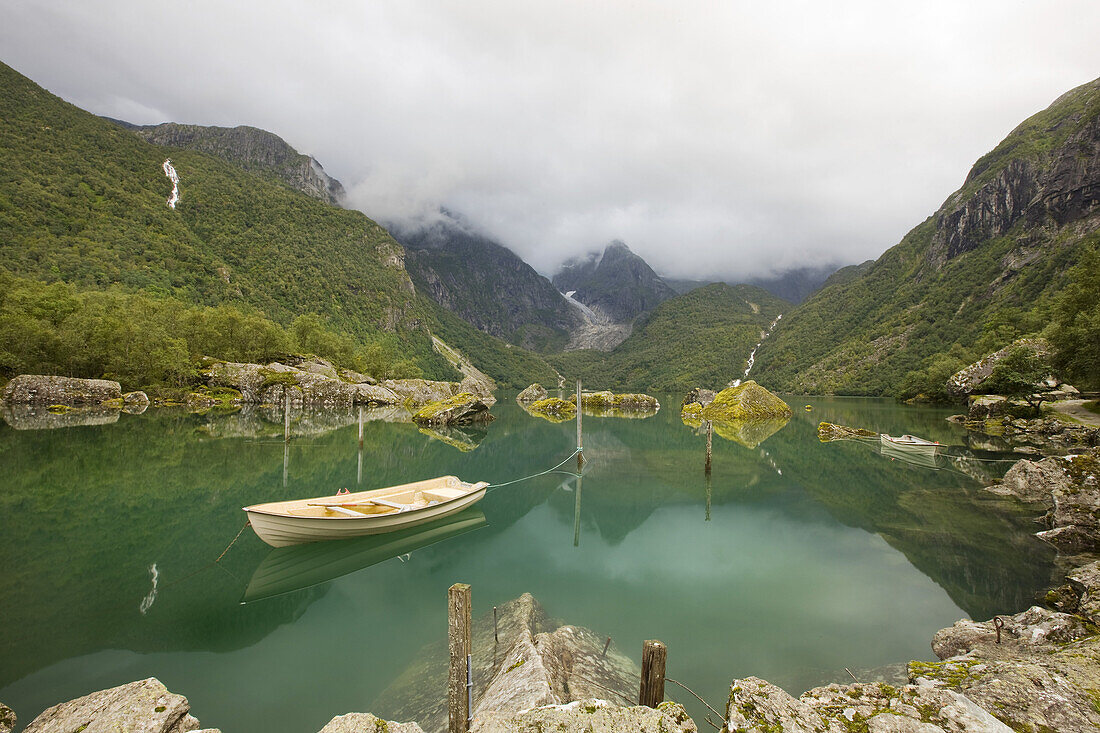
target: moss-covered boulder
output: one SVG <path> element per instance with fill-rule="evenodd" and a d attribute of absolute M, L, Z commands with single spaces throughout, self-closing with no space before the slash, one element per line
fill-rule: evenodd
<path fill-rule="evenodd" d="M 558 398 L 545 398 L 523 407 L 529 414 L 545 419 L 551 422 L 562 422 L 576 418 L 576 408 L 575 403 Z"/>
<path fill-rule="evenodd" d="M 516 398 L 517 402 L 524 403 L 532 403 L 548 398 L 548 391 L 538 383 L 534 383 L 519 393 Z"/>
<path fill-rule="evenodd" d="M 447 399 L 431 402 L 425 405 L 413 415 L 413 421 L 419 425 L 440 426 L 466 424 L 491 421 L 495 418 L 489 411 L 489 407 L 477 396 L 471 393 L 463 392 Z"/>
<path fill-rule="evenodd" d="M 703 419 L 731 421 L 777 418 L 790 418 L 793 414 L 791 408 L 778 397 L 752 380 L 750 380 L 738 386 L 725 389 L 718 393 L 710 404 L 703 408 L 701 415 Z"/>
<path fill-rule="evenodd" d="M 618 394 L 607 391 L 581 393 L 581 408 L 585 415 L 604 417 L 644 417 L 654 414 L 661 408 L 657 399 L 649 395 L 640 393 L 622 393 Z M 576 395 L 572 395 L 569 401 L 576 405 Z"/>

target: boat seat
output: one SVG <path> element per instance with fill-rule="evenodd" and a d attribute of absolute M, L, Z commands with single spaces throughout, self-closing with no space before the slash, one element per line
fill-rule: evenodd
<path fill-rule="evenodd" d="M 446 488 L 439 488 L 424 492 L 425 499 L 434 499 L 441 502 L 457 498 L 467 493 L 466 491 L 460 489 Z"/>

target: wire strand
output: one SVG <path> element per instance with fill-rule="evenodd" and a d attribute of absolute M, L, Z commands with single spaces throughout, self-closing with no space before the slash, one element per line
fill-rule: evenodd
<path fill-rule="evenodd" d="M 534 474 L 510 481 L 494 484 L 490 484 L 486 489 L 492 489 L 510 485 L 551 473 L 556 471 L 577 455 L 582 453 L 582 449 L 578 448 L 561 462 L 551 468 Z"/>

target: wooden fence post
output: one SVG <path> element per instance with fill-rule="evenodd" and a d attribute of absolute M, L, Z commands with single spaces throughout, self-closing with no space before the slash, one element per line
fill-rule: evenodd
<path fill-rule="evenodd" d="M 361 449 L 364 445 L 364 438 L 363 431 L 364 433 L 363 422 L 363 410 L 362 406 L 359 406 L 358 413 L 358 447 Z"/>
<path fill-rule="evenodd" d="M 656 708 L 664 699 L 665 666 L 667 654 L 667 647 L 659 640 L 646 640 L 643 645 L 641 680 L 639 699 L 640 705 Z"/>
<path fill-rule="evenodd" d="M 467 686 L 467 672 L 471 648 L 471 586 L 467 584 L 457 583 L 448 588 L 448 633 L 450 665 L 448 691 L 449 733 L 466 733 L 469 729 L 469 723 L 471 712 Z"/>
<path fill-rule="evenodd" d="M 284 409 L 284 441 L 290 441 L 290 395 L 289 388 L 284 387 L 285 402 Z"/>

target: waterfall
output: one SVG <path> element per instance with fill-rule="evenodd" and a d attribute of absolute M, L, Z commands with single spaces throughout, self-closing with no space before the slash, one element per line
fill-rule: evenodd
<path fill-rule="evenodd" d="M 167 201 L 169 208 L 175 209 L 176 205 L 180 200 L 179 185 L 179 177 L 176 171 L 172 165 L 170 159 L 166 159 L 162 165 L 164 173 L 173 184 L 173 189 Z"/>
<path fill-rule="evenodd" d="M 761 339 L 752 349 L 747 361 L 747 365 L 741 378 L 733 380 L 728 386 L 733 387 L 739 386 L 743 380 L 747 378 L 755 363 L 755 354 L 763 342 L 772 332 L 782 317 L 782 314 L 779 314 L 762 334 Z"/>

